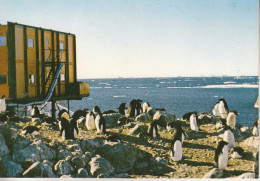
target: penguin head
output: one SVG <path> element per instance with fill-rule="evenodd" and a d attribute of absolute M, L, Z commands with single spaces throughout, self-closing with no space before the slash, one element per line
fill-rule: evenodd
<path fill-rule="evenodd" d="M 100 108 L 97 106 L 93 106 L 93 112 L 100 113 L 101 113 Z"/>
<path fill-rule="evenodd" d="M 239 113 L 235 110 L 233 110 L 229 111 L 235 114 L 235 115 L 239 115 Z"/>
<path fill-rule="evenodd" d="M 61 116 L 61 118 L 65 118 L 65 119 L 69 120 L 69 116 L 67 112 L 64 112 Z"/>
<path fill-rule="evenodd" d="M 2 95 L 2 99 L 5 99 L 5 95 Z"/>

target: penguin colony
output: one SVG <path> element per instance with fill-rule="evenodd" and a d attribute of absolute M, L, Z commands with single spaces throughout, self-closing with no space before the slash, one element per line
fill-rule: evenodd
<path fill-rule="evenodd" d="M 153 139 L 159 138 L 159 129 L 166 129 L 170 132 L 173 132 L 172 140 L 169 148 L 170 158 L 175 162 L 181 161 L 183 157 L 182 149 L 184 140 L 188 137 L 187 132 L 179 121 L 174 121 L 166 123 L 160 119 L 160 112 L 165 111 L 165 108 L 153 109 L 147 101 L 142 104 L 142 100 L 138 99 L 134 99 L 130 102 L 128 107 L 126 107 L 126 103 L 121 103 L 116 110 L 109 110 L 102 112 L 98 106 L 93 106 L 91 112 L 87 109 L 75 111 L 71 118 L 67 110 L 60 110 L 58 119 L 54 119 L 43 114 L 36 105 L 34 105 L 31 113 L 32 117 L 38 117 L 42 119 L 41 123 L 43 123 L 59 127 L 60 133 L 62 140 L 71 139 L 77 139 L 79 134 L 78 123 L 77 121 L 81 118 L 85 118 L 85 129 L 92 131 L 96 131 L 97 134 L 109 135 L 106 139 L 107 142 L 114 142 L 121 143 L 120 137 L 116 135 L 110 135 L 106 130 L 106 122 L 103 114 L 119 113 L 123 115 L 122 119 L 120 118 L 117 125 L 124 125 L 131 121 L 131 118 L 135 118 L 142 113 L 149 114 L 152 118 L 146 135 Z M 224 98 L 220 98 L 213 108 L 212 113 L 218 120 L 216 123 L 216 129 L 224 128 L 223 140 L 219 142 L 215 152 L 214 158 L 216 165 L 219 169 L 224 169 L 228 166 L 229 151 L 232 158 L 243 158 L 244 150 L 240 147 L 235 147 L 235 137 L 233 132 L 236 128 L 236 117 L 240 114 L 234 110 L 230 111 Z M 186 120 L 190 126 L 190 131 L 199 132 L 200 123 L 199 121 L 197 111 L 187 113 L 182 116 L 182 120 Z M 8 119 L 19 123 L 18 117 L 15 117 L 15 113 L 11 110 L 7 110 L 0 114 L 0 121 L 5 121 Z M 27 126 L 21 131 L 25 135 L 29 134 L 32 135 L 39 134 L 40 130 L 37 126 Z M 252 127 L 252 135 L 259 135 L 259 118 Z"/>

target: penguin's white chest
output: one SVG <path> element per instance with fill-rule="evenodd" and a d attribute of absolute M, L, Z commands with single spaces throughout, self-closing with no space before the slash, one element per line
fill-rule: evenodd
<path fill-rule="evenodd" d="M 226 119 L 227 117 L 227 110 L 225 108 L 224 103 L 222 100 L 219 104 L 219 113 L 221 117 L 221 118 Z"/>
<path fill-rule="evenodd" d="M 95 124 L 97 131 L 97 133 L 100 133 L 101 131 L 100 124 L 100 120 L 101 118 L 99 114 L 95 119 Z"/>
<path fill-rule="evenodd" d="M 190 124 L 191 130 L 193 130 L 197 132 L 198 132 L 198 129 L 196 117 L 197 116 L 191 115 L 190 120 Z"/>
<path fill-rule="evenodd" d="M 231 148 L 235 146 L 235 141 L 234 134 L 230 131 L 232 130 L 227 130 L 224 132 L 224 136 L 223 140 L 229 143 L 228 145 L 230 149 Z"/>
<path fill-rule="evenodd" d="M 86 126 L 88 130 L 91 130 L 96 129 L 95 124 L 94 116 L 93 115 L 89 115 L 89 113 L 86 117 Z"/>
<path fill-rule="evenodd" d="M 213 115 L 217 117 L 220 117 L 219 108 L 219 103 L 215 105 L 212 111 Z"/>
<path fill-rule="evenodd" d="M 222 153 L 219 155 L 218 160 L 218 165 L 219 169 L 225 169 L 227 167 L 228 157 L 228 147 L 226 144 L 222 149 Z"/>
<path fill-rule="evenodd" d="M 178 140 L 176 141 L 175 142 L 173 147 L 174 153 L 171 151 L 171 157 L 173 161 L 178 161 L 182 159 L 182 143 Z"/>
<path fill-rule="evenodd" d="M 236 121 L 236 117 L 234 113 L 229 113 L 227 117 L 227 125 L 231 127 L 233 130 L 235 127 Z"/>
<path fill-rule="evenodd" d="M 143 106 L 143 112 L 147 112 L 148 108 L 149 107 L 147 103 L 144 103 Z"/>

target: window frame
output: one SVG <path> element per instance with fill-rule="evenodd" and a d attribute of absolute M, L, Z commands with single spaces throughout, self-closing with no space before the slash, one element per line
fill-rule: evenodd
<path fill-rule="evenodd" d="M 27 47 L 33 49 L 35 47 L 34 44 L 34 38 L 32 37 L 28 37 L 27 43 L 28 43 Z M 30 47 L 30 43 L 29 40 L 32 39 L 32 47 Z"/>

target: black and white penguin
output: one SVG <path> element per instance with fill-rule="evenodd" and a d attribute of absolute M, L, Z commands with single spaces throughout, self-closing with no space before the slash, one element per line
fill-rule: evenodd
<path fill-rule="evenodd" d="M 229 147 L 229 148 L 233 148 L 235 145 L 235 138 L 231 128 L 229 126 L 225 126 L 224 129 L 223 141 L 227 142 Z"/>
<path fill-rule="evenodd" d="M 34 105 L 31 111 L 31 115 L 32 117 L 36 117 L 40 115 L 41 114 L 39 109 L 38 106 Z"/>
<path fill-rule="evenodd" d="M 253 167 L 253 169 L 255 173 L 255 177 L 258 178 L 259 176 L 259 150 L 256 155 Z"/>
<path fill-rule="evenodd" d="M 215 152 L 215 154 L 214 159 L 216 163 L 218 168 L 221 169 L 225 169 L 227 167 L 228 157 L 229 150 L 228 143 L 224 141 L 220 141 Z"/>
<path fill-rule="evenodd" d="M 71 139 L 73 138 L 73 135 L 71 129 L 72 131 L 71 126 L 69 121 L 70 120 L 65 117 L 66 116 L 61 116 L 63 117 L 60 119 L 60 128 L 61 126 L 60 135 L 62 136 L 62 140 Z"/>
<path fill-rule="evenodd" d="M 33 136 L 39 134 L 39 131 L 40 129 L 34 126 L 28 126 L 24 128 L 23 127 L 22 134 L 25 135 L 29 134 Z"/>
<path fill-rule="evenodd" d="M 148 128 L 148 135 L 153 138 L 155 138 L 159 136 L 158 129 L 158 125 L 160 124 L 160 120 L 158 119 L 154 119 L 150 124 Z"/>
<path fill-rule="evenodd" d="M 217 117 L 220 117 L 221 116 L 219 112 L 219 100 L 214 106 L 212 110 L 212 114 Z"/>
<path fill-rule="evenodd" d="M 143 110 L 144 113 L 148 111 L 148 109 L 150 106 L 150 104 L 148 102 L 144 102 L 142 106 Z"/>
<path fill-rule="evenodd" d="M 190 121 L 190 126 L 191 130 L 198 132 L 199 131 L 198 122 L 198 117 L 197 112 L 193 112 L 193 115 L 192 113 L 189 119 Z"/>
<path fill-rule="evenodd" d="M 106 142 L 114 142 L 121 143 L 121 141 L 120 137 L 115 134 L 114 134 L 112 135 L 111 135 L 106 138 Z"/>
<path fill-rule="evenodd" d="M 190 118 L 190 116 L 195 112 L 187 112 L 189 113 L 185 113 L 182 117 L 182 120 L 185 120 L 189 122 Z"/>
<path fill-rule="evenodd" d="M 226 121 L 226 119 L 223 119 L 221 118 L 217 120 L 216 125 L 216 129 L 219 129 L 223 127 L 227 126 Z"/>
<path fill-rule="evenodd" d="M 128 108 L 129 117 L 135 117 L 137 111 L 136 108 L 137 104 L 137 100 L 135 99 L 134 99 L 130 101 Z"/>
<path fill-rule="evenodd" d="M 72 136 L 73 139 L 77 137 L 78 137 L 79 131 L 77 121 L 79 118 L 78 116 L 73 116 L 75 117 L 71 117 L 73 118 L 69 120 L 71 130 L 71 134 L 73 134 L 73 138 Z"/>
<path fill-rule="evenodd" d="M 93 106 L 93 110 L 92 110 L 95 116 L 96 115 L 97 115 L 101 113 L 101 111 L 99 107 L 97 106 Z"/>
<path fill-rule="evenodd" d="M 229 114 L 229 109 L 227 104 L 224 98 L 220 98 L 219 101 L 219 113 L 221 118 L 226 119 L 227 117 L 228 112 Z"/>
<path fill-rule="evenodd" d="M 135 116 L 137 116 L 141 114 L 143 112 L 142 107 L 142 100 L 138 99 L 136 101 L 136 111 Z"/>
<path fill-rule="evenodd" d="M 109 114 L 116 113 L 116 111 L 112 110 L 107 110 L 102 113 L 104 114 Z"/>
<path fill-rule="evenodd" d="M 91 110 L 86 116 L 86 120 L 85 125 L 88 130 L 92 130 L 96 129 L 95 122 L 95 116 L 93 112 Z"/>
<path fill-rule="evenodd" d="M 233 110 L 229 112 L 227 116 L 227 123 L 226 121 L 227 126 L 229 126 L 233 129 L 235 129 L 236 121 L 236 116 L 240 114 L 236 111 L 234 110 Z"/>
<path fill-rule="evenodd" d="M 171 143 L 170 150 L 170 155 L 172 160 L 175 161 L 180 161 L 182 158 L 182 145 L 183 135 L 181 130 L 179 129 L 174 132 L 173 139 Z"/>
<path fill-rule="evenodd" d="M 230 152 L 231 150 L 231 157 L 234 158 L 242 158 L 244 153 L 244 152 L 243 148 L 239 147 L 233 147 L 235 148 L 231 148 Z"/>
<path fill-rule="evenodd" d="M 121 103 L 119 107 L 116 109 L 118 109 L 118 113 L 119 113 L 125 116 L 127 115 L 127 112 L 126 103 Z"/>
<path fill-rule="evenodd" d="M 102 114 L 103 113 L 101 113 L 97 115 L 95 119 L 95 125 L 97 130 L 97 134 L 105 134 L 106 132 L 106 124 L 105 119 Z"/>
<path fill-rule="evenodd" d="M 257 119 L 253 125 L 251 129 L 252 131 L 253 136 L 258 136 L 259 134 L 259 119 Z"/>
<path fill-rule="evenodd" d="M 69 120 L 69 115 L 67 110 L 63 109 L 58 113 L 59 119 L 59 123 L 58 121 L 59 129 L 62 130 L 63 129 L 62 126 L 63 125 L 61 120 L 65 120 L 61 118 L 66 118 L 64 119 Z"/>

